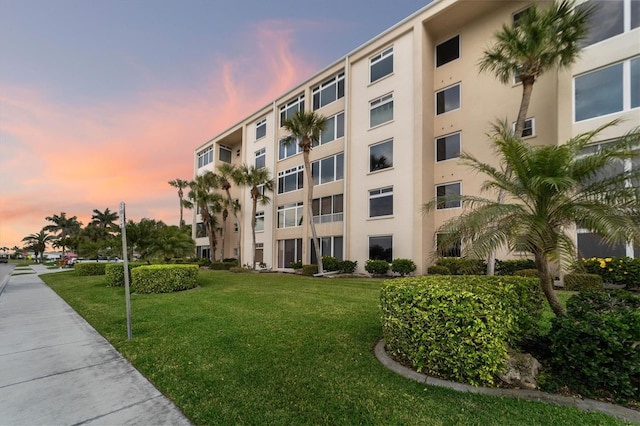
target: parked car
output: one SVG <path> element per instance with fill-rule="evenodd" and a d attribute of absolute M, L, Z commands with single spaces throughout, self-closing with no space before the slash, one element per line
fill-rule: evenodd
<path fill-rule="evenodd" d="M 8 263 L 8 257 L 6 256 L 0 256 L 0 263 Z"/>

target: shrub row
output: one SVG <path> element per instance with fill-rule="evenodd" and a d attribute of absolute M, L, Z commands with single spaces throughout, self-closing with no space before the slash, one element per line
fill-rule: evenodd
<path fill-rule="evenodd" d="M 365 262 L 365 270 L 370 273 L 376 275 L 386 275 L 389 270 L 402 276 L 408 275 L 414 272 L 417 268 L 415 263 L 410 259 L 404 259 L 398 258 L 393 260 L 391 264 L 384 260 L 376 260 L 370 259 Z"/>
<path fill-rule="evenodd" d="M 80 276 L 90 276 L 105 275 L 105 271 L 106 263 L 92 262 L 83 262 L 77 263 L 74 266 L 75 273 Z"/>
<path fill-rule="evenodd" d="M 354 273 L 357 268 L 357 261 L 345 260 L 341 261 L 334 257 L 328 256 L 323 256 L 322 260 L 323 262 L 323 267 L 325 271 L 338 271 L 342 273 Z"/>
<path fill-rule="evenodd" d="M 486 274 L 486 263 L 483 259 L 460 258 L 439 258 L 435 263 L 436 266 L 447 268 L 448 272 L 446 275 L 482 275 Z M 434 272 L 428 272 L 429 273 L 436 273 Z"/>
<path fill-rule="evenodd" d="M 383 332 L 388 351 L 394 356 L 409 363 L 418 371 L 475 385 L 492 384 L 495 376 L 503 371 L 508 358 L 507 349 L 512 338 L 527 333 L 540 317 L 542 304 L 536 280 L 517 277 L 483 277 L 429 276 L 388 280 L 382 284 L 381 299 Z M 532 298 L 533 293 L 539 297 Z"/>
<path fill-rule="evenodd" d="M 209 262 L 209 267 L 213 270 L 229 270 L 234 267 L 238 267 L 236 259 L 232 261 L 214 262 Z"/>
<path fill-rule="evenodd" d="M 571 291 L 595 291 L 603 289 L 603 280 L 599 275 L 595 274 L 590 274 L 572 273 L 564 275 L 564 289 Z"/>
<path fill-rule="evenodd" d="M 586 396 L 612 398 L 619 402 L 640 399 L 640 308 L 640 296 L 619 290 L 613 291 L 583 292 L 573 296 L 567 301 L 567 316 L 552 319 L 552 328 L 549 335 L 551 343 L 550 348 L 553 354 L 551 361 L 553 370 L 562 383 Z"/>
<path fill-rule="evenodd" d="M 627 289 L 640 289 L 640 258 L 618 257 L 610 257 L 608 258 L 598 258 L 582 259 L 582 266 L 585 272 L 601 276 L 603 282 L 616 285 L 625 285 Z"/>
<path fill-rule="evenodd" d="M 531 259 L 513 259 L 511 260 L 496 260 L 495 265 L 495 271 L 496 275 L 516 275 L 516 271 L 527 270 L 536 270 L 535 262 Z"/>
<path fill-rule="evenodd" d="M 140 266 L 131 270 L 132 284 L 132 291 L 139 293 L 164 293 L 189 289 L 197 287 L 197 277 L 199 270 L 198 265 L 149 265 L 145 266 Z"/>
<path fill-rule="evenodd" d="M 107 286 L 125 286 L 124 271 L 124 263 L 112 263 L 110 264 L 106 264 L 105 269 L 105 277 L 107 282 Z M 137 267 L 142 266 L 147 264 L 144 262 L 128 262 L 129 280 L 131 284 L 131 270 Z"/>

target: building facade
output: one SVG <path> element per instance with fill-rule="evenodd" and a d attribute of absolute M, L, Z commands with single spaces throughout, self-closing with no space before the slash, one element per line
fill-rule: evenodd
<path fill-rule="evenodd" d="M 276 183 L 270 204 L 257 209 L 256 260 L 273 269 L 287 269 L 292 261 L 315 262 L 305 204 L 307 193 L 302 155 L 296 145 L 285 145 L 282 121 L 300 110 L 314 111 L 328 118 L 328 126 L 311 152 L 312 170 L 315 181 L 313 209 L 322 255 L 357 261 L 361 272 L 367 259 L 412 258 L 421 274 L 432 263 L 439 225 L 463 211 L 458 203 L 442 203 L 430 214 L 423 214 L 422 205 L 443 194 L 478 194 L 483 180 L 456 161 L 460 151 L 467 151 L 483 161 L 496 161 L 487 135 L 498 118 L 515 121 L 522 93 L 520 84 L 504 85 L 491 74 L 478 72 L 478 62 L 501 25 L 515 20 L 533 1 L 481 0 L 436 0 L 324 69 L 248 117 L 195 149 L 194 174 L 215 170 L 221 163 L 246 164 L 269 168 Z M 598 3 L 597 22 L 579 60 L 568 70 L 547 72 L 536 81 L 523 135 L 532 145 L 556 144 L 618 117 L 625 121 L 601 135 L 602 142 L 613 139 L 640 125 L 640 0 L 587 0 Z M 250 194 L 247 188 L 231 188 L 242 205 L 239 228 L 231 219 L 225 234 L 232 237 L 222 257 L 237 257 L 235 240 L 241 238 L 243 264 L 252 259 Z M 578 228 L 575 235 L 578 248 L 585 255 L 616 254 L 640 257 L 640 248 L 629 246 L 606 248 L 599 245 L 598 237 Z M 193 216 L 194 232 L 199 256 L 208 256 L 208 243 L 196 209 Z M 509 257 L 511 253 L 498 253 L 498 258 Z M 621 167 L 640 167 L 636 162 Z"/>

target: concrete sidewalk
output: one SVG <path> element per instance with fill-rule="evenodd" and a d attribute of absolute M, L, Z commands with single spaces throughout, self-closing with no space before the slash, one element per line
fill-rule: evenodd
<path fill-rule="evenodd" d="M 6 283 L 0 283 L 0 425 L 74 425 L 85 424 L 116 425 L 125 424 L 148 425 L 190 425 L 187 418 L 83 319 L 39 278 L 37 273 L 54 272 L 36 264 L 32 268 L 35 273 L 10 276 Z"/>

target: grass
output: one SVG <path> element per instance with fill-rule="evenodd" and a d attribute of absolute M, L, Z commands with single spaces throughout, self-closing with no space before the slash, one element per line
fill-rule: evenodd
<path fill-rule="evenodd" d="M 510 424 L 543 425 L 551 424 L 614 425 L 622 422 L 603 414 L 583 412 L 577 409 L 515 399 L 470 394 L 419 384 L 389 371 L 376 360 L 371 349 L 381 336 L 379 317 L 379 280 L 359 279 L 319 279 L 277 274 L 234 274 L 223 271 L 201 271 L 199 279 L 200 288 L 185 292 L 157 295 L 133 295 L 131 300 L 133 339 L 127 342 L 124 288 L 106 288 L 104 277 L 76 277 L 72 271 L 43 275 L 43 279 L 104 336 L 196 424 L 341 424 L 501 425 Z"/>

